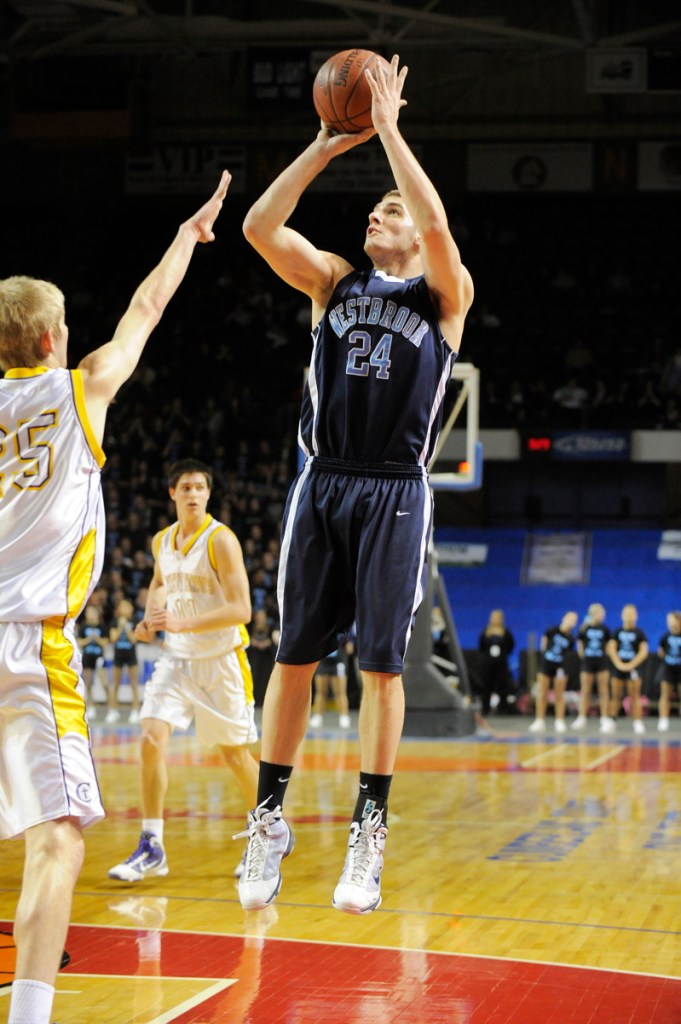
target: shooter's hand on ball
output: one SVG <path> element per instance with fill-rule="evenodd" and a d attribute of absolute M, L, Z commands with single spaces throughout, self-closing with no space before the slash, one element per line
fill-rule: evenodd
<path fill-rule="evenodd" d="M 316 141 L 323 144 L 330 158 L 334 157 L 366 141 L 376 135 L 376 129 L 371 127 L 360 132 L 350 133 L 337 133 L 322 122 Z"/>
<path fill-rule="evenodd" d="M 400 109 L 408 103 L 401 95 L 403 87 L 408 71 L 407 65 L 398 71 L 399 61 L 399 55 L 394 55 L 391 61 L 389 74 L 377 73 L 375 77 L 369 69 L 365 73 L 372 95 L 372 121 L 378 133 L 384 128 L 396 127 Z"/>

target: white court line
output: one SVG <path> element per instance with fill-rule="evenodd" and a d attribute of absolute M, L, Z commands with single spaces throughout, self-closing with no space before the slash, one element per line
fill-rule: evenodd
<path fill-rule="evenodd" d="M 237 979 L 226 979 L 218 981 L 207 989 L 193 997 L 192 997 L 158 1017 L 153 1018 L 148 1024 L 169 1024 L 183 1014 L 211 998 L 236 983 Z M 175 980 L 169 976 L 166 980 Z"/>
<path fill-rule="evenodd" d="M 238 979 L 222 979 L 218 980 L 195 977 L 181 977 L 169 975 L 158 978 L 154 976 L 153 981 L 181 981 L 194 982 L 209 981 L 214 982 L 201 992 L 179 1004 L 160 1016 L 153 1018 L 147 1024 L 169 1024 L 183 1014 L 223 991 L 237 982 Z M 75 974 L 62 977 L 78 977 L 91 979 L 96 978 L 103 978 L 121 980 L 126 979 L 147 980 L 140 976 L 136 975 Z M 58 986 L 56 992 L 57 996 L 69 994 L 82 994 L 77 990 L 71 990 L 63 989 Z M 11 985 L 0 989 L 0 996 L 9 995 L 11 991 Z M 58 983 L 60 979 L 58 975 Z"/>
<path fill-rule="evenodd" d="M 562 743 L 551 747 L 541 753 L 520 762 L 521 769 L 532 765 L 546 758 L 551 757 L 570 748 L 567 744 Z"/>
<path fill-rule="evenodd" d="M 619 745 L 610 750 L 588 764 L 585 770 L 590 770 L 604 763 L 614 757 L 621 752 L 627 749 L 625 746 Z"/>

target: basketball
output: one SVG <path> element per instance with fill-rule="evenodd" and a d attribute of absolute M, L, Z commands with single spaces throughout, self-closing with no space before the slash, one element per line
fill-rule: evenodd
<path fill-rule="evenodd" d="M 313 84 L 313 99 L 315 108 L 322 122 L 334 132 L 344 134 L 353 134 L 372 127 L 371 112 L 372 98 L 370 88 L 364 73 L 369 68 L 373 74 L 382 69 L 386 74 L 390 68 L 389 62 L 377 53 L 362 49 L 349 49 L 333 55 L 319 68 Z"/>

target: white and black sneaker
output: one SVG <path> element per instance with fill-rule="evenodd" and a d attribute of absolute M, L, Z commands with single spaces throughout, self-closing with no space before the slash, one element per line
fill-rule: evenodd
<path fill-rule="evenodd" d="M 248 815 L 249 816 L 247 829 L 232 838 L 248 837 L 248 842 L 245 855 L 245 864 L 239 879 L 238 888 L 241 905 L 246 910 L 256 910 L 264 908 L 274 900 L 280 889 L 282 880 L 280 869 L 282 859 L 289 855 L 294 846 L 294 837 L 290 828 L 283 818 L 280 805 L 271 810 L 267 808 L 266 800 Z"/>
<path fill-rule="evenodd" d="M 333 897 L 333 906 L 337 909 L 353 914 L 367 914 L 378 908 L 382 901 L 380 885 L 387 828 L 382 822 L 382 811 L 375 810 L 359 824 L 353 822 L 351 826 L 345 865 Z"/>
<path fill-rule="evenodd" d="M 156 835 L 150 832 L 142 832 L 138 847 L 127 860 L 113 867 L 108 873 L 109 878 L 127 882 L 138 882 L 148 877 L 161 876 L 167 875 L 169 871 L 166 855 L 162 844 Z"/>

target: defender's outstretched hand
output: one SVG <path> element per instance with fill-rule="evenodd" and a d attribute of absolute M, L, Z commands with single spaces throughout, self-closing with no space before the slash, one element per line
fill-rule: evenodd
<path fill-rule="evenodd" d="M 224 170 L 218 187 L 213 195 L 187 223 L 196 229 L 198 236 L 198 241 L 205 243 L 214 241 L 215 237 L 213 230 L 213 225 L 222 207 L 227 191 L 232 179 L 231 172 Z"/>

